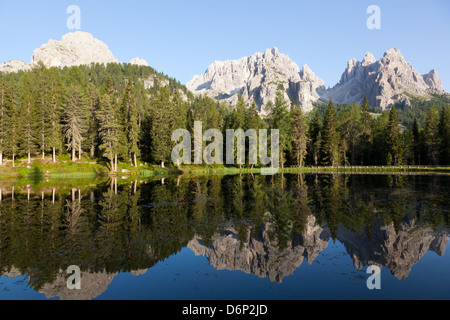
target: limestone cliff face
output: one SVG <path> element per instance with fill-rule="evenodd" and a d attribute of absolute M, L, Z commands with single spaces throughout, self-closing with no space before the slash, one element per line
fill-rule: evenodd
<path fill-rule="evenodd" d="M 206 256 L 213 267 L 218 270 L 239 270 L 249 274 L 253 274 L 263 278 L 268 278 L 272 281 L 281 283 L 284 277 L 291 275 L 302 263 L 305 257 L 309 263 L 312 263 L 319 253 L 328 246 L 329 230 L 315 225 L 315 218 L 311 216 L 309 219 L 307 229 L 303 235 L 289 242 L 286 249 L 280 251 L 277 241 L 270 239 L 272 225 L 269 221 L 261 227 L 257 236 L 252 236 L 249 231 L 246 240 L 241 246 L 241 241 L 238 239 L 236 231 L 230 227 L 220 233 L 217 233 L 210 244 L 206 244 L 201 238 L 195 237 L 187 246 L 197 255 L 202 255 Z"/>
<path fill-rule="evenodd" d="M 313 73 L 306 64 L 300 72 L 299 66 L 287 56 L 281 53 L 275 47 L 262 53 L 255 53 L 254 55 L 237 60 L 217 61 L 211 64 L 203 75 L 195 77 L 185 86 L 196 95 L 205 94 L 211 97 L 226 101 L 232 104 L 236 104 L 239 92 L 248 106 L 254 101 L 261 111 L 262 106 L 266 106 L 269 101 L 275 102 L 277 89 L 282 88 L 288 101 L 292 100 L 306 111 L 310 111 L 313 107 L 312 103 L 320 99 L 319 91 L 325 89 L 324 82 Z"/>
<path fill-rule="evenodd" d="M 369 239 L 366 233 L 358 235 L 353 234 L 341 226 L 337 235 L 338 240 L 344 244 L 348 253 L 353 259 L 355 268 L 360 269 L 368 265 L 378 265 L 383 266 L 390 270 L 395 277 L 401 280 L 406 279 L 409 275 L 413 266 L 429 251 L 433 251 L 440 256 L 443 256 L 449 241 L 449 235 L 447 231 L 438 231 L 431 228 L 417 228 L 414 221 L 402 224 L 397 234 L 393 225 L 385 226 L 379 220 L 373 227 L 372 237 Z"/>
<path fill-rule="evenodd" d="M 322 100 L 327 100 L 331 97 L 335 103 L 353 103 L 357 102 L 362 103 L 366 95 L 371 106 L 386 109 L 397 103 L 410 103 L 408 94 L 424 98 L 429 98 L 431 93 L 444 94 L 443 85 L 435 69 L 426 75 L 422 75 L 408 63 L 398 49 L 392 48 L 386 52 L 378 62 L 371 53 L 367 53 L 362 62 L 353 59 L 349 60 L 347 68 L 342 75 L 340 82 L 332 88 L 322 94 Z"/>

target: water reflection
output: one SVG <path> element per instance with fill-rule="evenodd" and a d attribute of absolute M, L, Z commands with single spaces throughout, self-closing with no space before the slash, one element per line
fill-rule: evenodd
<path fill-rule="evenodd" d="M 280 283 L 305 263 L 312 264 L 320 253 L 336 240 L 343 243 L 357 270 L 373 263 L 386 268 L 397 278 L 402 280 L 408 277 L 413 267 L 429 250 L 443 256 L 449 240 L 448 191 L 450 176 L 291 175 L 271 177 L 249 176 L 228 176 L 167 178 L 163 181 L 108 181 L 95 186 L 73 187 L 69 189 L 63 187 L 1 186 L 0 191 L 0 274 L 9 277 L 26 277 L 30 287 L 45 294 L 47 298 L 56 297 L 63 299 L 93 299 L 105 291 L 114 277 L 123 272 L 139 275 L 188 246 L 196 255 L 204 255 L 216 270 L 238 270 Z M 67 269 L 71 264 L 81 267 L 83 284 L 81 291 L 66 289 Z"/>

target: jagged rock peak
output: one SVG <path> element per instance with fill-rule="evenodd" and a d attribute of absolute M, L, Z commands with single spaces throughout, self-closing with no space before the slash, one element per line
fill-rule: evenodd
<path fill-rule="evenodd" d="M 307 111 L 312 110 L 312 103 L 319 99 L 318 90 L 325 89 L 323 80 L 319 79 L 306 65 L 301 72 L 298 65 L 290 59 L 287 55 L 280 53 L 277 47 L 264 50 L 264 53 L 255 53 L 254 55 L 237 60 L 215 61 L 211 64 L 203 75 L 195 77 L 186 84 L 189 90 L 198 95 L 205 94 L 211 97 L 229 102 L 232 105 L 236 103 L 239 92 L 248 106 L 254 101 L 262 113 L 269 101 L 275 101 L 276 93 L 280 88 L 285 94 L 285 98 L 289 101 L 293 100 Z"/>
<path fill-rule="evenodd" d="M 434 90 L 438 92 L 440 92 L 444 91 L 443 86 L 443 84 L 438 75 L 437 71 L 434 69 L 427 74 L 423 75 L 424 80 L 427 85 Z"/>
<path fill-rule="evenodd" d="M 376 62 L 376 60 L 373 54 L 369 52 L 367 52 L 363 60 L 362 64 L 363 66 L 367 66 L 372 64 Z"/>
<path fill-rule="evenodd" d="M 61 41 L 51 40 L 34 51 L 31 60 L 31 65 L 33 66 L 41 60 L 46 67 L 60 67 L 80 65 L 89 65 L 92 63 L 99 63 L 103 64 L 112 63 L 119 63 L 105 43 L 95 38 L 92 34 L 80 31 L 69 33 L 63 36 Z"/>
<path fill-rule="evenodd" d="M 439 78 L 436 71 L 432 71 L 426 75 L 422 75 L 406 61 L 398 48 L 390 48 L 378 62 L 371 53 L 367 53 L 361 63 L 355 59 L 349 60 L 347 68 L 342 75 L 340 82 L 335 86 L 324 93 L 321 98 L 325 101 L 331 97 L 336 103 L 353 103 L 357 102 L 362 103 L 366 95 L 370 105 L 384 109 L 386 109 L 398 103 L 402 103 L 409 104 L 409 95 L 413 95 L 425 99 L 429 98 L 431 93 L 444 93 L 442 82 Z"/>

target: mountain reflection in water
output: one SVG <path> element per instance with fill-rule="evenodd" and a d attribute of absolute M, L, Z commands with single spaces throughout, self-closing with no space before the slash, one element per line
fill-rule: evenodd
<path fill-rule="evenodd" d="M 360 270 L 369 265 L 377 265 L 388 269 L 395 278 L 403 280 L 408 278 L 414 265 L 430 250 L 443 257 L 449 240 L 448 193 L 450 176 L 344 175 L 312 175 L 257 176 L 253 175 L 167 178 L 163 181 L 111 181 L 94 186 L 66 189 L 43 186 L 1 186 L 0 219 L 0 275 L 11 278 L 24 277 L 30 288 L 44 294 L 46 298 L 75 299 L 93 299 L 108 290 L 108 286 L 116 275 L 126 272 L 136 276 L 144 274 L 155 265 L 188 248 L 197 256 L 204 256 L 216 270 L 239 270 L 280 284 L 305 262 L 311 265 L 324 250 L 337 241 L 342 243 L 353 262 L 353 268 Z M 82 290 L 69 290 L 66 286 L 66 268 L 74 264 L 82 268 Z"/>

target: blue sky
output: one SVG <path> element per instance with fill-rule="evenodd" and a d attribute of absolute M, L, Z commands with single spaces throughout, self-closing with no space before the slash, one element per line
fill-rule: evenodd
<path fill-rule="evenodd" d="M 434 68 L 438 71 L 446 90 L 450 92 L 450 0 L 409 1 L 356 0 L 325 0 L 311 1 L 289 0 L 274 1 L 258 0 L 208 0 L 118 1 L 44 0 L 38 1 L 0 0 L 0 32 L 1 36 L 0 63 L 15 59 L 30 62 L 32 51 L 52 39 L 60 40 L 65 33 L 75 31 L 67 29 L 66 22 L 69 16 L 66 12 L 68 5 L 78 5 L 81 10 L 81 31 L 89 32 L 107 44 L 118 60 L 128 62 L 135 57 L 143 58 L 154 68 L 185 83 L 196 74 L 202 74 L 214 60 L 238 59 L 275 46 L 301 66 L 306 63 L 329 86 L 336 85 L 350 58 L 362 60 L 366 52 L 371 52 L 378 60 L 390 47 L 397 47 L 402 53 L 407 61 L 423 74 Z M 378 5 L 381 10 L 381 30 L 369 30 L 365 24 L 370 15 L 366 12 L 369 5 Z"/>

